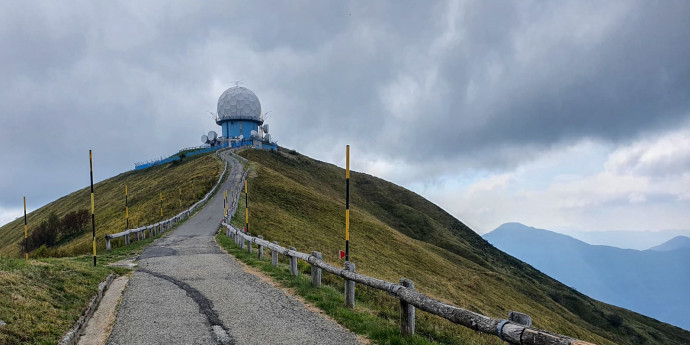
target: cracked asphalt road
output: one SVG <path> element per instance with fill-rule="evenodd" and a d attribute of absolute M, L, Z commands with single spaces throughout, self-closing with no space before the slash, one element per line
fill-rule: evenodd
<path fill-rule="evenodd" d="M 308 311 L 302 303 L 264 282 L 257 277 L 243 271 L 242 266 L 229 255 L 219 249 L 213 238 L 220 225 L 223 209 L 223 191 L 239 184 L 242 174 L 242 165 L 225 152 L 220 156 L 229 163 L 228 177 L 214 197 L 198 213 L 167 236 L 158 240 L 143 252 L 139 259 L 139 268 L 134 273 L 124 294 L 108 344 L 340 344 L 359 344 L 355 335 L 317 313 Z"/>

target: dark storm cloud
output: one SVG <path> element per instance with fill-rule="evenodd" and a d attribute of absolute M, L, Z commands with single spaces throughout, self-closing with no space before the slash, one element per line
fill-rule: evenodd
<path fill-rule="evenodd" d="M 0 176 L 0 207 L 11 207 L 26 193 L 39 205 L 88 183 L 84 159 L 90 147 L 96 152 L 97 177 L 104 178 L 131 168 L 133 163 L 195 145 L 202 132 L 217 128 L 205 111 L 215 111 L 215 102 L 222 91 L 239 79 L 259 96 L 278 143 L 324 159 L 337 161 L 346 142 L 373 159 L 451 161 L 461 168 L 508 167 L 548 149 L 587 137 L 617 142 L 686 122 L 690 113 L 690 47 L 688 43 L 690 3 L 682 2 L 590 2 L 388 2 L 201 2 L 119 3 L 4 3 L 0 12 L 0 144 L 3 148 Z"/>

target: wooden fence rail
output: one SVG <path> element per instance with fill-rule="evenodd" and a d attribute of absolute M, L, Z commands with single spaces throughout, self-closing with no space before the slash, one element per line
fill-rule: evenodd
<path fill-rule="evenodd" d="M 272 252 L 272 264 L 277 265 L 277 255 L 281 254 L 290 258 L 291 273 L 295 275 L 296 260 L 300 259 L 310 264 L 312 268 L 312 285 L 320 286 L 321 270 L 345 278 L 346 284 L 352 284 L 346 293 L 351 295 L 352 302 L 347 306 L 354 306 L 354 283 L 358 283 L 387 292 L 401 301 L 401 330 L 403 334 L 410 335 L 414 334 L 414 307 L 449 320 L 449 321 L 483 333 L 495 335 L 510 344 L 523 345 L 593 345 L 590 343 L 530 327 L 532 322 L 526 314 L 511 312 L 508 319 L 496 319 L 442 302 L 416 291 L 412 282 L 406 278 L 401 279 L 401 285 L 360 274 L 355 272 L 354 267 L 351 262 L 346 262 L 346 268 L 337 267 L 322 260 L 322 253 L 314 252 L 308 254 L 299 252 L 292 247 L 286 248 L 278 245 L 276 241 L 272 242 L 244 233 L 228 223 L 228 219 L 224 219 L 222 224 L 226 229 L 226 235 L 234 238 L 238 244 L 248 241 L 248 248 L 255 244 L 259 246 L 259 255 L 263 255 L 263 249 L 268 247 Z"/>
<path fill-rule="evenodd" d="M 125 245 L 130 245 L 130 235 L 135 234 L 138 240 L 145 239 L 148 231 L 149 237 L 154 237 L 174 227 L 178 223 L 188 218 L 198 208 L 205 204 L 211 197 L 220 185 L 227 171 L 228 164 L 225 162 L 223 171 L 213 188 L 204 196 L 204 198 L 195 203 L 187 209 L 170 218 L 157 223 L 133 229 L 129 229 L 118 233 L 105 235 L 106 247 L 107 252 L 111 250 L 111 239 L 123 237 L 125 238 Z M 217 155 L 222 151 L 218 151 Z M 246 176 L 246 171 L 243 177 Z"/>

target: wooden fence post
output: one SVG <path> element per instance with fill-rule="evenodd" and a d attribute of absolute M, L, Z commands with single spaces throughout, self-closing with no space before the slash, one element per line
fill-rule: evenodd
<path fill-rule="evenodd" d="M 271 250 L 272 260 L 272 265 L 277 267 L 278 265 L 278 252 L 275 250 Z M 277 241 L 273 241 L 273 244 L 278 245 L 278 243 Z"/>
<path fill-rule="evenodd" d="M 297 257 L 291 256 L 289 258 L 290 268 L 291 275 L 298 276 L 297 259 Z M 293 251 L 296 251 L 296 249 L 297 248 L 293 247 L 288 248 Z"/>
<path fill-rule="evenodd" d="M 252 239 L 248 240 L 247 244 L 248 248 L 247 246 L 248 252 L 250 254 L 252 254 L 253 249 L 253 245 L 251 240 Z M 251 236 L 251 234 L 247 233 L 247 235 Z"/>
<path fill-rule="evenodd" d="M 313 287 L 321 288 L 321 280 L 322 272 L 321 268 L 319 268 L 312 264 L 311 267 L 311 282 Z M 322 253 L 314 251 L 310 253 L 315 257 L 320 260 L 322 259 Z"/>
<path fill-rule="evenodd" d="M 355 304 L 355 282 L 350 280 L 345 279 L 345 303 L 346 307 L 350 308 L 354 308 Z M 345 261 L 345 270 L 355 273 L 355 264 L 349 261 Z"/>
<path fill-rule="evenodd" d="M 259 244 L 258 247 L 258 259 L 261 260 L 263 259 L 263 246 Z M 259 235 L 258 238 L 262 240 L 263 240 L 263 236 Z"/>
<path fill-rule="evenodd" d="M 415 331 L 415 307 L 401 299 L 400 301 L 401 319 L 401 333 L 405 336 L 413 336 Z M 414 291 L 414 283 L 410 280 L 405 278 L 400 278 L 400 284 L 406 288 Z"/>

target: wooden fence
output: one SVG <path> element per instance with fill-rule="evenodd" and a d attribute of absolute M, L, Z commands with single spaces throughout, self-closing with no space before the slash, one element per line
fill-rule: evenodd
<path fill-rule="evenodd" d="M 224 169 L 215 185 L 213 187 L 204 197 L 204 198 L 194 204 L 187 209 L 170 218 L 157 223 L 133 229 L 129 229 L 118 233 L 105 235 L 106 247 L 107 252 L 111 250 L 111 239 L 122 237 L 125 239 L 125 245 L 130 245 L 130 235 L 136 234 L 137 240 L 145 239 L 148 233 L 149 237 L 154 237 L 174 227 L 178 223 L 190 217 L 192 213 L 205 204 L 211 197 L 220 185 L 227 171 L 227 161 L 224 165 Z"/>
<path fill-rule="evenodd" d="M 322 270 L 343 278 L 345 282 L 345 302 L 348 307 L 354 307 L 354 284 L 358 283 L 387 292 L 392 296 L 400 300 L 401 308 L 401 332 L 406 335 L 414 335 L 415 307 L 455 323 L 483 333 L 495 335 L 510 344 L 525 345 L 593 345 L 590 343 L 537 329 L 531 327 L 531 318 L 523 313 L 510 312 L 508 319 L 499 319 L 493 318 L 438 301 L 415 290 L 413 282 L 403 277 L 398 284 L 363 275 L 355 272 L 355 265 L 350 262 L 345 262 L 345 268 L 337 267 L 322 260 L 322 254 L 314 251 L 309 254 L 298 252 L 294 247 L 286 248 L 279 246 L 276 241 L 271 242 L 264 240 L 262 236 L 255 237 L 245 233 L 228 223 L 230 216 L 221 223 L 225 228 L 225 234 L 234 239 L 235 243 L 242 249 L 246 248 L 249 253 L 253 253 L 253 246 L 258 245 L 258 259 L 263 259 L 264 249 L 268 248 L 271 252 L 273 265 L 277 267 L 279 254 L 286 256 L 290 259 L 290 271 L 293 275 L 298 276 L 297 260 L 301 259 L 311 265 L 312 286 L 321 287 L 321 274 Z"/>

